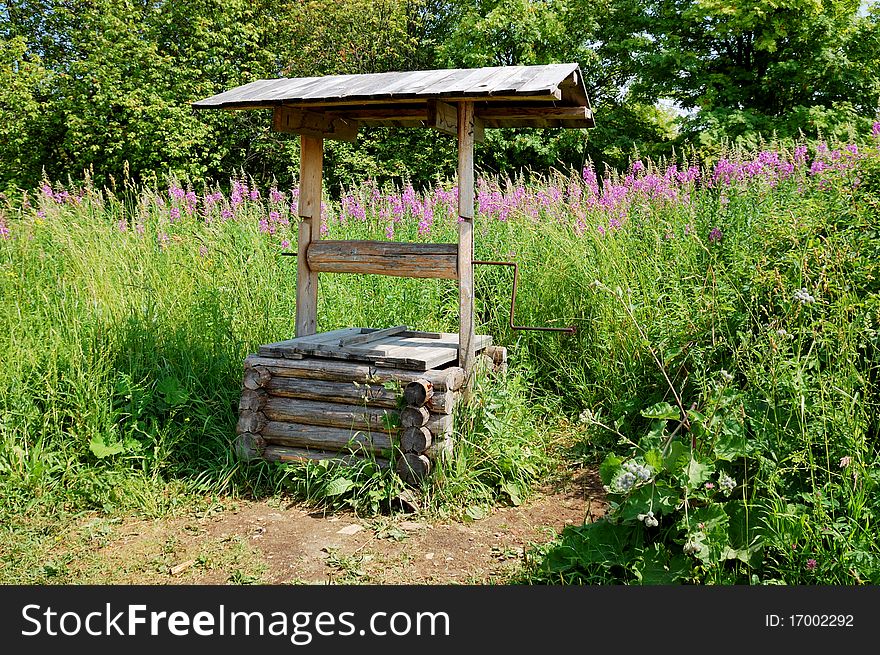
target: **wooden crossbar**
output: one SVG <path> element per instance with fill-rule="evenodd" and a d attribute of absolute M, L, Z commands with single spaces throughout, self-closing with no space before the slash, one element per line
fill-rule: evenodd
<path fill-rule="evenodd" d="M 308 268 L 314 272 L 355 273 L 417 278 L 458 279 L 457 244 L 434 244 L 379 241 L 343 241 L 323 240 L 311 243 L 307 252 Z"/>

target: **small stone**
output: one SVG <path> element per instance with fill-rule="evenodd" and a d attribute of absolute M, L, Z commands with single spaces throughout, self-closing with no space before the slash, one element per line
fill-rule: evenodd
<path fill-rule="evenodd" d="M 434 556 L 434 554 L 433 552 L 429 552 L 425 554 L 425 559 L 432 560 L 433 560 Z"/>
<path fill-rule="evenodd" d="M 399 524 L 399 528 L 405 531 L 410 532 L 415 532 L 427 527 L 424 523 L 412 521 L 404 521 Z"/>
<path fill-rule="evenodd" d="M 358 524 L 352 524 L 338 530 L 336 534 L 353 535 L 363 530 L 362 526 Z"/>
<path fill-rule="evenodd" d="M 177 565 L 171 568 L 169 572 L 172 575 L 178 575 L 184 571 L 190 568 L 196 564 L 196 560 L 188 560 Z"/>

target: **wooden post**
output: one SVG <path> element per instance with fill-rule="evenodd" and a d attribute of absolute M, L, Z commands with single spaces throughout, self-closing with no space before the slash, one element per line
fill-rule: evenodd
<path fill-rule="evenodd" d="M 314 335 L 317 330 L 317 303 L 318 273 L 309 268 L 307 253 L 310 243 L 320 240 L 323 151 L 323 138 L 301 135 L 300 180 L 298 210 L 300 221 L 298 231 L 297 264 L 296 314 L 295 337 Z"/>
<path fill-rule="evenodd" d="M 472 102 L 458 102 L 458 187 L 459 191 L 458 208 L 459 217 L 458 266 L 460 318 L 458 363 L 470 377 L 475 358 L 473 276 L 474 173 L 473 161 L 474 141 L 474 106 Z"/>

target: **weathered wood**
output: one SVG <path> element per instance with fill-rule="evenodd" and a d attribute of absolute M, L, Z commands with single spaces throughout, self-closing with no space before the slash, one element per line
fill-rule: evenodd
<path fill-rule="evenodd" d="M 345 428 L 352 430 L 360 430 L 393 432 L 398 430 L 400 425 L 399 412 L 390 409 L 306 400 L 269 396 L 263 411 L 268 420 Z"/>
<path fill-rule="evenodd" d="M 358 124 L 355 120 L 338 116 L 330 116 L 321 112 L 316 112 L 282 106 L 276 106 L 273 112 L 273 130 L 283 132 L 296 133 L 302 136 L 335 140 L 352 141 L 356 140 L 358 131 Z"/>
<path fill-rule="evenodd" d="M 379 431 L 375 432 L 355 431 L 345 428 L 318 426 L 286 422 L 269 421 L 262 432 L 262 437 L 267 444 L 309 448 L 329 451 L 356 450 L 360 449 L 379 454 L 387 453 L 394 445 L 392 437 L 387 433 Z"/>
<path fill-rule="evenodd" d="M 483 128 L 534 126 L 538 123 L 546 123 L 550 126 L 592 127 L 594 123 L 592 111 L 585 96 L 582 101 L 584 105 L 572 106 L 535 105 L 535 103 L 514 105 L 507 103 L 499 105 L 475 106 L 475 115 L 483 123 Z M 331 114 L 360 122 L 366 125 L 392 125 L 419 127 L 424 125 L 435 126 L 429 110 L 430 100 L 419 106 L 409 106 L 401 104 L 387 106 L 338 108 Z M 448 103 L 443 103 L 448 107 L 453 107 Z M 455 134 L 455 121 L 452 128 Z"/>
<path fill-rule="evenodd" d="M 236 435 L 233 442 L 233 449 L 236 456 L 243 461 L 253 461 L 262 458 L 266 446 L 266 442 L 259 434 L 255 434 L 248 432 L 244 432 Z"/>
<path fill-rule="evenodd" d="M 393 434 L 401 430 L 400 416 L 398 411 L 377 407 L 368 407 L 318 401 L 285 398 L 269 396 L 262 412 L 269 421 L 286 422 L 344 428 L 351 430 L 362 430 L 371 432 L 385 432 Z M 433 434 L 438 434 L 449 429 L 453 421 L 452 415 L 444 414 L 432 414 L 425 425 Z"/>
<path fill-rule="evenodd" d="M 316 380 L 279 376 L 275 375 L 263 387 L 269 395 L 348 404 L 353 404 L 396 409 L 399 404 L 399 389 L 387 382 L 384 384 Z M 448 414 L 454 410 L 459 394 L 450 390 L 435 393 L 425 405 L 431 413 Z"/>
<path fill-rule="evenodd" d="M 405 453 L 397 461 L 396 470 L 398 474 L 406 484 L 417 485 L 431 472 L 431 462 L 429 458 L 424 455 L 411 453 Z"/>
<path fill-rule="evenodd" d="M 239 410 L 259 411 L 266 403 L 267 396 L 266 391 L 245 389 L 242 393 L 238 406 Z"/>
<path fill-rule="evenodd" d="M 413 427 L 419 427 L 427 425 L 431 415 L 428 409 L 424 407 L 406 406 L 400 412 L 400 423 L 404 428 Z"/>
<path fill-rule="evenodd" d="M 449 390 L 458 391 L 465 381 L 465 371 L 458 366 L 422 371 L 416 371 L 390 367 L 384 368 L 364 363 L 326 359 L 310 358 L 295 360 L 250 355 L 246 360 L 247 365 L 265 367 L 274 376 L 337 381 L 381 384 L 387 382 L 398 382 L 404 385 L 409 382 L 421 378 L 429 380 L 434 386 L 435 392 Z"/>
<path fill-rule="evenodd" d="M 399 395 L 398 391 L 394 388 L 388 388 L 380 384 L 314 380 L 277 376 L 273 376 L 269 382 L 264 387 L 270 395 L 347 404 L 364 405 L 379 407 L 397 408 Z"/>
<path fill-rule="evenodd" d="M 495 103 L 516 102 L 528 99 L 546 102 L 563 101 L 567 104 L 586 98 L 584 83 L 570 75 L 579 68 L 576 63 L 535 66 L 517 66 L 396 72 L 285 79 L 259 80 L 193 103 L 193 108 L 220 108 L 239 109 L 272 108 L 282 105 L 320 110 L 335 106 L 368 106 L 372 104 L 407 104 L 429 98 L 442 98 L 449 102 L 460 100 L 487 100 Z M 572 94 L 575 89 L 581 94 Z"/>
<path fill-rule="evenodd" d="M 458 364 L 469 374 L 473 366 L 475 354 L 473 301 L 473 228 L 474 206 L 474 175 L 473 162 L 474 108 L 473 103 L 463 102 L 458 104 L 458 179 L 459 195 L 458 204 L 459 222 L 458 259 L 459 287 L 459 318 L 460 322 Z"/>
<path fill-rule="evenodd" d="M 407 405 L 419 407 L 427 403 L 433 397 L 434 391 L 433 385 L 430 381 L 423 378 L 420 378 L 407 384 L 404 390 L 404 399 Z"/>
<path fill-rule="evenodd" d="M 318 334 L 277 343 L 260 346 L 259 352 L 260 356 L 288 357 L 289 353 L 344 360 L 356 360 L 369 362 L 377 366 L 385 366 L 423 371 L 437 368 L 455 360 L 458 356 L 459 336 L 455 333 L 443 333 L 429 337 L 411 336 L 407 331 L 398 335 L 387 336 L 366 344 L 347 347 L 340 347 L 334 339 L 323 334 Z M 489 335 L 476 335 L 474 339 L 476 352 L 493 343 Z M 352 328 L 343 332 L 351 335 L 359 333 L 360 328 Z"/>
<path fill-rule="evenodd" d="M 429 409 L 431 413 L 450 414 L 454 411 L 461 394 L 450 390 L 435 392 L 425 405 Z"/>
<path fill-rule="evenodd" d="M 318 273 L 310 268 L 307 255 L 310 246 L 320 238 L 323 154 L 323 138 L 310 136 L 301 136 L 300 181 L 298 204 L 298 212 L 301 219 L 298 229 L 297 258 L 296 317 L 295 333 L 297 337 L 314 334 L 317 329 L 317 303 Z"/>
<path fill-rule="evenodd" d="M 324 241 L 312 244 L 307 253 L 309 269 L 319 272 L 372 274 L 402 277 L 439 279 L 457 279 L 456 244 L 435 244 L 356 240 L 354 241 Z"/>
<path fill-rule="evenodd" d="M 447 461 L 451 459 L 454 453 L 454 438 L 450 435 L 434 438 L 430 446 L 423 454 L 433 461 Z"/>
<path fill-rule="evenodd" d="M 413 453 L 420 454 L 425 452 L 432 444 L 432 434 L 426 427 L 407 427 L 402 432 L 400 438 L 400 449 L 405 453 Z"/>
<path fill-rule="evenodd" d="M 271 377 L 271 373 L 264 367 L 245 367 L 245 370 L 243 382 L 243 388 L 251 390 L 255 390 L 260 388 L 270 381 Z"/>
<path fill-rule="evenodd" d="M 392 327 L 364 332 L 362 334 L 339 339 L 338 344 L 341 347 L 356 345 L 362 345 L 366 343 L 390 336 L 397 335 L 408 330 L 408 326 L 404 325 L 401 325 Z"/>
<path fill-rule="evenodd" d="M 387 459 L 381 458 L 366 457 L 354 454 L 344 454 L 337 452 L 316 450 L 274 445 L 267 445 L 263 454 L 263 459 L 273 462 L 292 463 L 300 463 L 312 460 L 327 460 L 345 466 L 352 466 L 361 464 L 367 459 L 374 461 L 379 468 L 386 468 L 390 465 Z"/>
<path fill-rule="evenodd" d="M 507 348 L 502 346 L 497 346 L 493 345 L 485 348 L 485 352 L 492 360 L 496 366 L 503 364 L 507 362 Z"/>
<path fill-rule="evenodd" d="M 458 136 L 458 114 L 456 106 L 445 102 L 430 98 L 427 102 L 427 118 L 428 125 L 443 133 L 453 136 Z M 473 137 L 475 142 L 480 143 L 485 143 L 485 138 L 484 125 L 482 120 L 475 116 L 473 125 L 474 131 Z"/>
<path fill-rule="evenodd" d="M 261 432 L 265 426 L 267 422 L 265 415 L 261 412 L 257 412 L 248 410 L 240 411 L 237 426 L 237 431 L 239 434 L 246 433 L 252 433 L 257 434 Z"/>

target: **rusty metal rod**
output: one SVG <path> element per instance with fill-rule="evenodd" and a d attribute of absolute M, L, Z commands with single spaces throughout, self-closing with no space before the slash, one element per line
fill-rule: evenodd
<path fill-rule="evenodd" d="M 513 267 L 514 271 L 512 295 L 509 322 L 509 327 L 513 330 L 543 331 L 562 332 L 570 334 L 574 334 L 576 330 L 576 326 L 571 326 L 562 328 L 550 327 L 528 326 L 518 326 L 514 324 L 514 318 L 515 306 L 518 283 L 518 265 L 516 262 L 498 261 L 491 261 L 473 260 L 471 264 L 478 265 L 507 266 Z"/>

